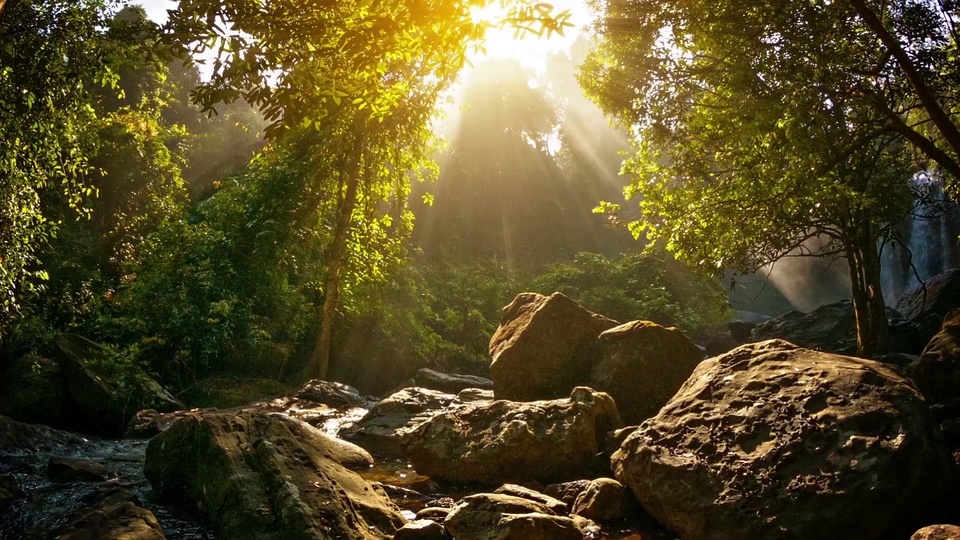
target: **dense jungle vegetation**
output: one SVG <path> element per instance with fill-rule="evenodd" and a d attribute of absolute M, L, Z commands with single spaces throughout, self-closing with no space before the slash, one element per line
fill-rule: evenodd
<path fill-rule="evenodd" d="M 569 28 L 569 13 L 544 4 L 505 0 L 495 21 L 475 17 L 481 1 L 182 1 L 161 26 L 141 9 L 103 0 L 10 0 L 0 4 L 0 350 L 3 358 L 49 351 L 58 333 L 77 333 L 111 347 L 115 372 L 143 369 L 198 403 L 248 383 L 264 394 L 306 377 L 339 378 L 371 392 L 385 390 L 420 367 L 481 374 L 488 368 L 487 341 L 499 322 L 499 310 L 519 291 L 562 292 L 617 320 L 649 319 L 679 327 L 696 339 L 706 339 L 730 317 L 724 272 L 750 272 L 804 249 L 809 238 L 828 238 L 816 255 L 840 257 L 848 263 L 863 356 L 884 352 L 886 331 L 878 249 L 897 242 L 896 227 L 924 192 L 907 181 L 919 174 L 954 187 L 960 178 L 958 3 L 946 0 L 807 2 L 671 2 L 616 0 L 595 3 L 594 34 L 549 57 L 538 72 L 511 58 L 467 61 L 487 30 L 498 25 L 548 38 Z M 440 137 L 438 113 L 445 110 L 450 132 Z"/>

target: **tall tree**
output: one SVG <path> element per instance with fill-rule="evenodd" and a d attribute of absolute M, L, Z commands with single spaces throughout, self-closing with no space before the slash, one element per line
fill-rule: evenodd
<path fill-rule="evenodd" d="M 428 166 L 429 124 L 438 96 L 455 78 L 464 64 L 467 47 L 481 38 L 487 25 L 473 20 L 471 6 L 484 7 L 488 1 L 440 0 L 412 3 L 397 1 L 368 2 L 364 0 L 304 2 L 288 0 L 266 3 L 202 0 L 183 3 L 170 15 L 169 34 L 182 51 L 202 52 L 210 47 L 216 56 L 210 81 L 198 87 L 195 97 L 208 107 L 242 97 L 260 108 L 271 123 L 267 136 L 286 136 L 297 128 L 318 130 L 316 153 L 324 156 L 323 148 L 336 148 L 335 168 L 318 168 L 317 184 L 334 174 L 336 189 L 321 195 L 337 200 L 337 218 L 327 254 L 328 269 L 320 327 L 310 361 L 309 374 L 324 378 L 329 368 L 333 320 L 339 299 L 341 271 L 348 256 L 350 232 L 364 213 L 358 213 L 358 201 L 373 200 L 407 178 L 407 170 L 420 171 Z M 549 6 L 518 0 L 500 1 L 509 11 L 504 23 L 547 34 L 561 30 L 569 14 L 552 15 Z"/>
<path fill-rule="evenodd" d="M 885 58 L 868 32 L 852 33 L 847 25 L 858 26 L 858 16 L 847 4 L 824 2 L 784 3 L 696 2 L 668 3 L 645 1 L 610 1 L 601 24 L 602 46 L 590 56 L 580 80 L 602 107 L 633 129 L 635 154 L 624 165 L 632 180 L 626 195 L 640 199 L 641 218 L 630 225 L 636 235 L 645 234 L 687 260 L 719 273 L 726 268 L 751 271 L 791 254 L 809 254 L 809 239 L 824 236 L 829 240 L 819 255 L 845 257 L 850 269 L 857 323 L 859 355 L 871 356 L 885 351 L 887 328 L 881 291 L 878 244 L 910 209 L 909 179 L 915 172 L 903 138 L 892 128 L 888 111 L 878 109 L 877 99 L 893 104 L 909 98 L 909 85 L 893 70 L 865 73 L 862 66 L 884 66 Z"/>

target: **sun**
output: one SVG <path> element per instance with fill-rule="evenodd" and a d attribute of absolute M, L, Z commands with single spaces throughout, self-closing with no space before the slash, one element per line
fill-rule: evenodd
<path fill-rule="evenodd" d="M 554 35 L 548 38 L 529 34 L 521 36 L 512 28 L 499 28 L 498 24 L 506 14 L 505 8 L 496 0 L 482 8 L 477 7 L 471 8 L 471 16 L 474 22 L 492 24 L 486 32 L 480 49 L 470 53 L 469 57 L 473 64 L 486 58 L 511 58 L 538 72 L 545 70 L 547 57 L 551 54 L 566 51 L 583 32 L 591 20 L 591 11 L 582 0 L 555 0 L 550 3 L 555 14 L 569 9 L 571 16 L 569 21 L 573 26 L 566 28 L 562 35 Z"/>

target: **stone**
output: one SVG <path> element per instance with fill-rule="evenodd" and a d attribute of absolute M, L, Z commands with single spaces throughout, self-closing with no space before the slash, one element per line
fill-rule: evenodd
<path fill-rule="evenodd" d="M 473 403 L 435 416 L 404 434 L 406 455 L 417 472 L 436 479 L 487 484 L 518 482 L 546 483 L 563 481 L 608 471 L 608 462 L 600 452 L 605 433 L 622 425 L 615 403 L 608 394 L 577 386 L 568 399 L 530 402 L 515 402 L 500 400 L 489 403 Z"/>
<path fill-rule="evenodd" d="M 909 540 L 960 540 L 960 527 L 953 525 L 932 525 L 923 528 L 914 533 Z"/>
<path fill-rule="evenodd" d="M 789 537 L 794 538 L 846 538 L 871 539 L 907 536 L 921 524 L 939 521 L 955 507 L 958 472 L 928 406 L 912 384 L 882 363 L 808 350 L 777 340 L 742 346 L 725 355 L 703 361 L 672 400 L 659 413 L 631 434 L 611 459 L 616 478 L 628 488 L 651 515 L 685 540 Z"/>
<path fill-rule="evenodd" d="M 960 310 L 953 310 L 945 316 L 941 330 L 930 341 L 919 358 L 907 366 L 906 371 L 908 375 L 915 383 L 930 404 L 945 404 L 957 398 L 960 381 Z"/>
<path fill-rule="evenodd" d="M 18 499 L 25 497 L 26 493 L 22 490 L 15 476 L 8 474 L 0 474 L 0 515 L 10 503 Z"/>
<path fill-rule="evenodd" d="M 611 394 L 625 423 L 635 425 L 656 414 L 688 378 L 703 357 L 701 350 L 678 329 L 664 327 L 650 321 L 632 321 L 603 332 L 599 335 L 596 355 L 589 381 L 590 387 Z"/>
<path fill-rule="evenodd" d="M 137 411 L 147 409 L 168 412 L 185 408 L 184 406 L 158 383 L 144 373 L 132 370 L 120 380 L 103 372 L 102 363 L 107 362 L 110 352 L 100 345 L 77 335 L 63 334 L 57 338 L 59 362 L 64 370 L 68 400 L 68 421 L 82 430 L 114 435 L 122 434 Z"/>
<path fill-rule="evenodd" d="M 50 480 L 61 483 L 76 482 L 101 482 L 105 481 L 111 476 L 111 472 L 102 464 L 94 461 L 82 459 L 74 459 L 65 457 L 53 456 L 49 458 L 47 466 L 47 475 Z"/>
<path fill-rule="evenodd" d="M 583 540 L 585 534 L 576 520 L 568 517 L 531 513 L 527 514 L 504 514 L 494 528 L 494 535 L 489 538 L 497 540 Z"/>
<path fill-rule="evenodd" d="M 449 407 L 458 403 L 456 396 L 438 391 L 414 387 L 403 389 L 375 404 L 356 424 L 339 432 L 340 437 L 364 448 L 380 457 L 400 457 L 403 452 L 403 433 L 418 426 Z"/>
<path fill-rule="evenodd" d="M 46 426 L 21 423 L 4 416 L 0 416 L 0 452 L 11 453 L 31 453 L 39 451 L 50 451 L 58 448 L 85 443 L 87 439 L 75 434 L 53 429 Z"/>
<path fill-rule="evenodd" d="M 960 308 L 960 270 L 952 269 L 930 278 L 923 284 L 903 294 L 896 305 L 896 309 L 908 320 L 919 320 L 931 314 L 936 314 L 942 317 L 952 310 Z"/>
<path fill-rule="evenodd" d="M 416 513 L 416 518 L 419 520 L 429 520 L 441 523 L 446 519 L 447 515 L 451 512 L 452 508 L 432 506 L 429 506 L 422 509 Z"/>
<path fill-rule="evenodd" d="M 728 329 L 732 338 L 740 343 L 747 343 L 750 339 L 750 334 L 754 327 L 771 319 L 772 317 L 759 313 L 741 310 L 737 310 L 728 324 Z"/>
<path fill-rule="evenodd" d="M 411 522 L 403 526 L 394 536 L 394 540 L 445 540 L 447 537 L 444 529 L 442 525 L 434 521 L 424 519 Z"/>
<path fill-rule="evenodd" d="M 420 368 L 414 378 L 414 385 L 419 387 L 432 389 L 447 393 L 456 394 L 463 390 L 471 388 L 476 388 L 486 390 L 493 390 L 493 381 L 483 377 L 459 374 L 448 374 L 425 368 Z"/>
<path fill-rule="evenodd" d="M 363 406 L 365 402 L 359 391 L 353 387 L 340 383 L 315 379 L 308 382 L 295 394 L 295 398 L 319 404 L 327 405 L 334 408 L 341 407 Z"/>
<path fill-rule="evenodd" d="M 73 514 L 69 519 L 69 523 L 54 537 L 58 540 L 162 540 L 166 538 L 160 525 L 154 514 L 141 506 L 139 500 L 127 489 L 117 486 L 108 486 L 94 492 L 85 502 L 84 507 Z"/>
<path fill-rule="evenodd" d="M 61 425 L 65 396 L 63 375 L 60 365 L 52 360 L 30 354 L 7 362 L 0 371 L 0 414 L 21 422 L 57 426 Z"/>
<path fill-rule="evenodd" d="M 855 354 L 857 350 L 856 325 L 856 318 L 852 302 L 847 300 L 821 306 L 811 312 L 792 311 L 769 321 L 756 325 L 751 333 L 750 342 L 758 342 L 771 339 L 781 339 L 802 347 L 841 354 Z M 897 318 L 901 315 L 890 307 L 886 308 L 888 320 Z M 891 352 L 904 352 L 913 353 L 913 351 L 901 351 L 892 349 Z M 891 343 L 898 341 L 891 334 Z"/>
<path fill-rule="evenodd" d="M 348 443 L 333 438 L 301 421 L 279 414 L 264 414 L 253 411 L 228 411 L 183 418 L 152 440 L 147 447 L 144 471 L 153 488 L 161 497 L 194 506 L 213 525 L 219 537 L 237 540 L 283 538 L 348 538 L 360 540 L 390 538 L 406 521 L 380 487 L 371 484 L 349 469 L 372 464 L 368 454 Z"/>
<path fill-rule="evenodd" d="M 554 498 L 560 500 L 566 504 L 569 512 L 580 493 L 586 489 L 590 484 L 591 480 L 582 479 L 547 485 L 543 491 L 544 494 Z"/>
<path fill-rule="evenodd" d="M 468 388 L 461 391 L 457 394 L 457 400 L 462 403 L 468 403 L 478 401 L 493 401 L 495 398 L 493 391 L 491 390 L 475 388 Z"/>
<path fill-rule="evenodd" d="M 615 321 L 589 311 L 560 293 L 555 293 L 549 297 L 534 293 L 520 293 L 503 311 L 500 325 L 491 339 L 489 349 L 492 360 L 490 369 L 496 398 L 517 401 L 530 401 L 565 397 L 574 387 L 585 384 L 590 375 L 591 351 L 600 333 L 618 325 Z"/>
<path fill-rule="evenodd" d="M 484 540 L 497 538 L 496 526 L 504 514 L 527 514 L 534 513 L 551 515 L 552 513 L 547 506 L 524 498 L 501 494 L 481 493 L 464 497 L 449 513 L 444 522 L 444 527 L 454 540 Z"/>
<path fill-rule="evenodd" d="M 534 490 L 514 484 L 505 484 L 495 490 L 494 493 L 499 494 L 504 494 L 527 499 L 546 505 L 553 513 L 560 515 L 568 512 L 568 505 L 562 501 Z"/>
<path fill-rule="evenodd" d="M 636 503 L 622 484 L 611 478 L 601 478 L 590 481 L 578 495 L 572 507 L 571 513 L 601 523 L 607 523 L 626 519 L 633 513 Z"/>

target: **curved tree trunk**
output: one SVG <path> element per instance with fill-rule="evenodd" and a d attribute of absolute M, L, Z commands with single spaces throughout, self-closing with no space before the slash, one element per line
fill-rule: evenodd
<path fill-rule="evenodd" d="M 334 235 L 328 251 L 327 266 L 327 277 L 324 289 L 324 300 L 321 313 L 321 324 L 311 352 L 307 370 L 308 377 L 322 379 L 327 379 L 329 370 L 334 321 L 339 299 L 339 288 L 341 273 L 347 257 L 347 239 L 352 223 L 352 215 L 358 199 L 362 152 L 362 143 L 357 141 L 346 172 L 343 176 L 345 183 L 342 200 L 340 201 Z"/>

